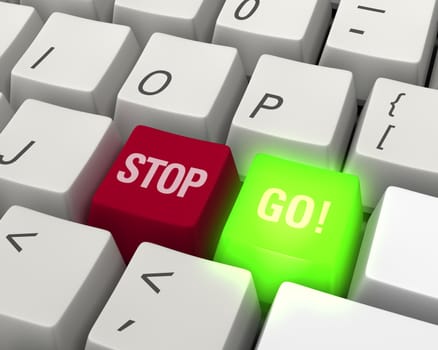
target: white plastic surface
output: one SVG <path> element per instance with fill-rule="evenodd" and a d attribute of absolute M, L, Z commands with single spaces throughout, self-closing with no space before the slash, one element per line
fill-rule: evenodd
<path fill-rule="evenodd" d="M 325 349 L 348 350 L 352 349 L 363 350 L 388 348 L 403 350 L 420 349 L 431 350 L 436 348 L 436 341 L 438 334 L 438 327 L 431 324 L 402 316 L 308 288 L 293 283 L 285 282 L 281 286 L 271 309 L 258 343 L 257 350 L 286 350 L 295 349 L 318 350 Z"/>
<path fill-rule="evenodd" d="M 11 104 L 15 109 L 27 98 L 32 98 L 91 113 L 103 114 L 112 117 L 117 93 L 131 70 L 139 54 L 139 47 L 130 28 L 124 26 L 95 21 L 55 12 L 47 21 L 38 35 L 13 69 L 11 80 Z"/>
<path fill-rule="evenodd" d="M 247 83 L 241 62 L 236 49 L 227 47 L 204 43 L 156 32 L 152 37 L 118 95 L 115 116 L 115 121 L 121 133 L 122 137 L 126 140 L 136 125 L 145 125 L 191 137 L 212 141 L 225 142 L 230 123 Z"/>
<path fill-rule="evenodd" d="M 254 156 L 258 153 L 267 153 L 288 159 L 307 163 L 322 167 L 340 170 L 356 119 L 356 100 L 352 75 L 347 71 L 317 66 L 267 55 L 263 55 L 259 62 L 233 119 L 227 141 L 232 150 L 240 176 L 245 176 Z"/>
<path fill-rule="evenodd" d="M 379 205 L 372 214 L 367 226 L 348 297 L 357 301 L 433 323 L 438 324 L 438 283 L 436 277 L 438 273 L 438 257 L 436 253 L 436 248 L 438 244 L 438 228 L 435 223 L 438 210 L 438 198 L 395 187 L 388 187 Z"/>
<path fill-rule="evenodd" d="M 162 0 L 158 1 L 154 0 L 115 0 L 114 9 L 114 23 L 124 24 L 130 26 L 133 30 L 141 46 L 144 47 L 153 33 L 158 32 L 170 34 L 194 40 L 209 42 L 212 36 L 215 23 L 220 10 L 225 0 Z"/>
<path fill-rule="evenodd" d="M 142 243 L 137 250 L 115 290 L 91 331 L 87 343 L 86 350 L 133 350 L 156 349 L 181 349 L 202 350 L 211 349 L 235 350 L 252 349 L 253 341 L 257 331 L 260 319 L 260 311 L 251 274 L 245 270 L 192 256 L 148 243 Z"/>
<path fill-rule="evenodd" d="M 110 118 L 64 108 L 33 100 L 27 100 L 16 113 L 6 127 L 0 134 L 0 201 L 0 213 L 3 214 L 10 206 L 15 204 L 24 206 L 66 219 L 83 222 L 92 196 L 114 160 L 121 147 L 120 138 Z"/>
<path fill-rule="evenodd" d="M 10 79 L 11 71 L 14 66 L 30 44 L 41 28 L 43 23 L 34 8 L 27 6 L 22 6 L 0 2 L 0 88 L 0 92 L 4 94 L 9 100 L 10 90 Z"/>
<path fill-rule="evenodd" d="M 355 174 L 360 177 L 364 209 L 368 211 L 375 207 L 386 188 L 391 185 L 407 188 L 416 191 L 438 196 L 438 161 L 437 156 L 438 140 L 436 131 L 438 127 L 438 120 L 435 115 L 438 108 L 438 91 L 383 78 L 377 80 L 367 103 L 362 112 L 346 162 L 344 172 Z"/>
<path fill-rule="evenodd" d="M 0 305 L 0 349 L 73 350 L 83 349 L 88 333 L 123 271 L 124 263 L 111 235 L 108 231 L 63 220 L 21 207 L 15 206 L 10 209 L 0 221 L 0 273 L 2 277 Z"/>
<path fill-rule="evenodd" d="M 113 12 L 114 0 L 20 0 L 20 3 L 32 6 L 36 8 L 41 17 L 45 20 L 54 12 L 61 12 L 73 15 L 96 20 L 111 22 Z"/>
<path fill-rule="evenodd" d="M 331 6 L 327 0 L 271 0 L 267 1 L 251 0 L 226 0 L 217 21 L 213 38 L 213 43 L 230 46 L 238 48 L 248 76 L 252 75 L 255 66 L 259 58 L 263 53 L 315 64 L 324 41 L 331 19 Z"/>
<path fill-rule="evenodd" d="M 357 96 L 360 101 L 366 100 L 377 78 L 384 77 L 419 85 L 424 85 L 431 58 L 437 32 L 438 17 L 437 0 L 408 1 L 392 0 L 349 0 L 340 2 L 320 60 L 320 65 L 335 67 L 349 70 L 353 72 L 356 85 Z"/>

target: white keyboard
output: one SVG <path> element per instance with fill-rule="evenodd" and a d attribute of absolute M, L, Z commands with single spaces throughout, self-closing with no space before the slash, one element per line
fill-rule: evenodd
<path fill-rule="evenodd" d="M 260 350 L 299 349 L 436 349 L 438 336 L 438 255 L 438 229 L 434 220 L 438 207 L 437 121 L 434 115 L 438 107 L 438 65 L 436 55 L 438 24 L 438 0 L 79 0 L 0 0 L 0 289 L 0 350 L 25 350 L 256 349 Z"/>

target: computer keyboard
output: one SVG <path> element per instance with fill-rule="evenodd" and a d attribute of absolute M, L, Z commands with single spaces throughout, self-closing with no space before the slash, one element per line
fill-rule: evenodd
<path fill-rule="evenodd" d="M 0 2 L 0 292 L 0 350 L 275 349 L 365 349 L 384 347 L 402 349 L 436 349 L 438 336 L 437 231 L 434 215 L 438 210 L 437 120 L 434 116 L 438 101 L 438 70 L 435 56 L 438 27 L 438 0 L 331 0 L 17 0 Z"/>

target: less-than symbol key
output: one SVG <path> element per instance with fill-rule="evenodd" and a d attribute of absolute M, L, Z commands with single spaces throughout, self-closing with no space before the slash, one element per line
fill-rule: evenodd
<path fill-rule="evenodd" d="M 28 237 L 34 237 L 38 235 L 38 233 L 24 233 L 22 234 L 10 234 L 6 236 L 6 238 L 18 252 L 20 252 L 22 251 L 22 247 L 19 245 L 15 239 L 15 238 Z"/>
<path fill-rule="evenodd" d="M 164 277 L 171 276 L 175 273 L 173 272 L 168 272 L 164 273 L 150 273 L 144 274 L 141 276 L 144 281 L 158 294 L 160 293 L 160 289 L 150 280 L 150 277 Z"/>

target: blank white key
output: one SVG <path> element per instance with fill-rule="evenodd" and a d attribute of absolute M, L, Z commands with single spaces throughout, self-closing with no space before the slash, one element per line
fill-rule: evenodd
<path fill-rule="evenodd" d="M 0 134 L 0 214 L 4 213 L 10 206 L 15 204 L 24 206 L 66 219 L 83 222 L 92 196 L 121 148 L 120 138 L 110 118 L 64 108 L 34 100 L 26 100 Z"/>
<path fill-rule="evenodd" d="M 9 104 L 4 95 L 0 92 L 0 132 L 2 131 L 7 124 L 11 118 L 13 113 L 11 108 Z"/>
<path fill-rule="evenodd" d="M 129 350 L 156 349 L 226 350 L 233 349 L 239 350 L 251 349 L 260 322 L 260 310 L 252 278 L 249 271 L 192 256 L 149 243 L 142 243 L 137 250 L 114 292 L 91 330 L 87 343 L 86 350 Z"/>
<path fill-rule="evenodd" d="M 364 209 L 368 211 L 375 207 L 386 188 L 390 185 L 398 186 L 425 193 L 438 196 L 438 160 L 436 156 L 436 151 L 438 144 L 436 133 L 438 126 L 438 120 L 435 116 L 435 112 L 438 108 L 438 91 L 382 78 L 377 80 L 367 104 L 362 112 L 357 130 L 345 164 L 344 172 L 356 174 L 361 179 L 362 198 Z"/>
<path fill-rule="evenodd" d="M 271 0 L 267 1 L 253 0 L 226 0 L 216 24 L 213 39 L 213 43 L 221 44 L 238 48 L 240 54 L 245 67 L 246 74 L 251 75 L 259 58 L 263 54 L 269 54 L 315 64 L 319 54 L 331 20 L 331 7 L 329 1 L 325 0 Z"/>
<path fill-rule="evenodd" d="M 162 0 L 158 1 L 152 0 L 115 0 L 113 22 L 127 25 L 132 28 L 141 46 L 144 47 L 153 33 L 160 32 L 195 40 L 209 42 L 212 36 L 215 23 L 220 10 L 225 0 Z"/>
<path fill-rule="evenodd" d="M 358 301 L 395 312 L 438 324 L 438 282 L 436 278 L 438 274 L 438 257 L 436 251 L 438 243 L 438 228 L 436 224 L 436 218 L 438 210 L 438 198 L 395 187 L 388 187 L 380 203 L 371 216 L 367 226 L 350 290 L 349 297 Z"/>
<path fill-rule="evenodd" d="M 258 153 L 267 153 L 288 159 L 312 164 L 317 166 L 340 170 L 356 119 L 356 100 L 351 72 L 342 70 L 317 66 L 267 55 L 263 55 L 259 62 L 233 119 L 227 141 L 232 150 L 239 174 L 245 176 L 254 156 Z"/>
<path fill-rule="evenodd" d="M 61 12 L 86 18 L 110 22 L 112 18 L 114 2 L 114 0 L 21 0 L 20 3 L 35 7 L 40 15 L 45 20 L 54 12 Z"/>
<path fill-rule="evenodd" d="M 0 2 L 0 92 L 4 94 L 9 100 L 10 88 L 10 81 L 11 71 L 13 67 L 42 27 L 42 21 L 34 8 L 27 6 L 22 6 Z"/>
<path fill-rule="evenodd" d="M 160 33 L 156 33 L 152 37 L 118 95 L 115 116 L 115 121 L 121 133 L 122 137 L 126 140 L 136 125 L 145 125 L 191 137 L 213 141 L 224 142 L 231 122 L 232 116 L 240 100 L 247 82 L 237 50 L 233 48 L 199 42 Z"/>
<path fill-rule="evenodd" d="M 438 17 L 437 0 L 410 1 L 390 0 L 349 0 L 340 2 L 333 24 L 320 60 L 320 65 L 342 68 L 353 72 L 355 80 L 358 99 L 362 102 L 366 100 L 375 81 L 379 76 L 424 86 L 437 31 Z"/>
<path fill-rule="evenodd" d="M 65 350 L 73 350 L 84 349 L 87 335 L 125 268 L 124 263 L 111 235 L 108 231 L 67 221 L 21 207 L 15 206 L 10 208 L 0 221 L 0 275 L 2 276 L 0 306 L 0 349 Z"/>
<path fill-rule="evenodd" d="M 375 308 L 285 281 L 281 286 L 276 296 L 258 343 L 256 350 L 282 350 L 299 349 L 314 350 L 327 349 L 346 350 L 355 349 L 360 350 L 379 349 L 383 348 L 405 350 L 418 349 L 431 350 L 436 348 L 436 341 L 438 334 L 438 328 L 434 325 Z"/>
<path fill-rule="evenodd" d="M 11 83 L 11 104 L 15 109 L 27 98 L 33 98 L 87 112 L 106 115 L 112 117 L 117 93 L 131 70 L 139 54 L 139 47 L 133 34 L 129 27 L 90 20 L 55 12 L 47 21 L 31 45 L 15 66 L 12 72 Z"/>

